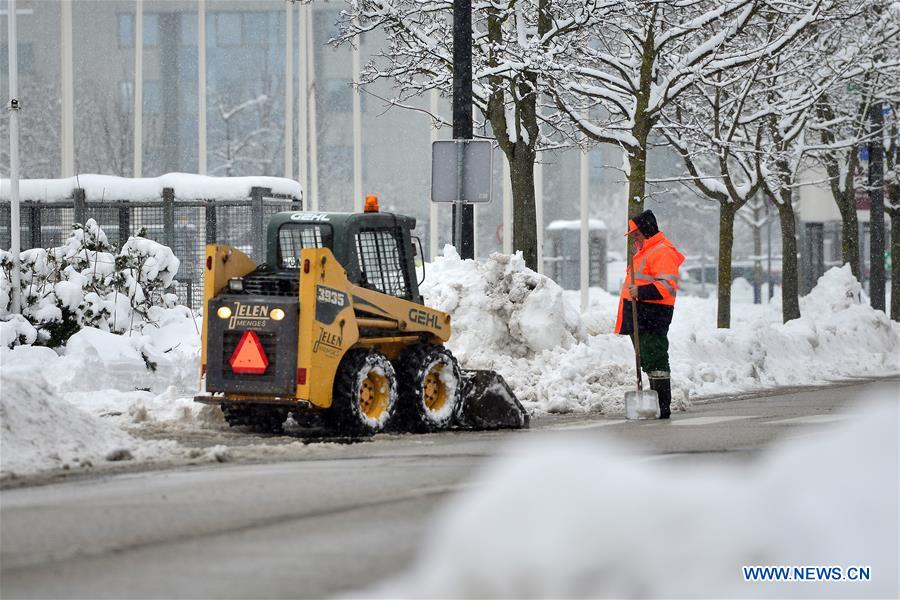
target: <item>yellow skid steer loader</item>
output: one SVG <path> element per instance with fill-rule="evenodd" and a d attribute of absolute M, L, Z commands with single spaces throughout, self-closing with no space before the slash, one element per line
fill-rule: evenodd
<path fill-rule="evenodd" d="M 425 306 L 418 288 L 414 258 L 419 239 L 411 237 L 416 219 L 377 211 L 377 199 L 369 197 L 365 213 L 284 212 L 273 215 L 267 229 L 266 262 L 256 265 L 247 255 L 228 245 L 208 245 L 205 266 L 204 301 L 201 370 L 204 389 L 195 401 L 220 405 L 229 424 L 266 432 L 279 432 L 287 417 L 320 414 L 329 430 L 340 435 L 373 434 L 384 430 L 435 431 L 456 427 L 486 429 L 528 427 L 528 415 L 500 375 L 490 371 L 462 371 L 444 344 L 452 336 L 450 315 Z"/>

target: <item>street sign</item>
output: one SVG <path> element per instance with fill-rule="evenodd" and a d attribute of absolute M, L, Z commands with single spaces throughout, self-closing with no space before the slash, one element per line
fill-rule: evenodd
<path fill-rule="evenodd" d="M 432 202 L 487 203 L 491 201 L 492 181 L 492 143 L 486 140 L 449 140 L 432 142 L 432 177 L 431 196 Z"/>

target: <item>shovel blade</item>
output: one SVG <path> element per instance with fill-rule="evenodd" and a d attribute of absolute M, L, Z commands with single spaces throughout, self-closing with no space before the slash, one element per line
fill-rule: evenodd
<path fill-rule="evenodd" d="M 632 420 L 647 419 L 657 419 L 660 415 L 659 401 L 657 392 L 654 390 L 635 390 L 626 392 L 625 397 L 626 419 Z"/>

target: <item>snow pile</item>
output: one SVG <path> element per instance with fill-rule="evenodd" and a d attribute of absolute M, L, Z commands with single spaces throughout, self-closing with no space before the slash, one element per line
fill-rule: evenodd
<path fill-rule="evenodd" d="M 207 199 L 230 200 L 248 199 L 253 187 L 268 188 L 275 194 L 282 194 L 302 198 L 302 189 L 298 182 L 287 178 L 269 177 L 217 177 L 180 173 L 171 173 L 153 178 L 126 178 L 104 175 L 82 174 L 77 177 L 54 179 L 20 179 L 20 198 L 27 200 L 56 201 L 71 199 L 76 188 L 84 189 L 86 198 L 92 202 L 105 200 L 116 201 L 137 201 L 160 200 L 164 188 L 173 188 L 178 200 L 203 200 Z M 0 179 L 0 200 L 9 202 L 10 188 L 9 179 Z"/>
<path fill-rule="evenodd" d="M 64 345 L 72 334 L 85 326 L 116 332 L 141 331 L 146 324 L 154 324 L 160 316 L 160 311 L 175 307 L 176 295 L 167 292 L 179 268 L 179 261 L 168 247 L 143 237 L 130 237 L 117 254 L 104 233 L 94 220 L 90 219 L 83 225 L 75 224 L 72 234 L 62 246 L 48 249 L 29 249 L 20 254 L 20 267 L 24 316 L 37 330 L 37 339 L 30 339 L 30 333 L 25 335 L 24 342 L 57 347 Z M 3 270 L 0 279 L 0 318 L 8 316 L 12 264 L 8 253 L 2 253 Z M 2 324 L 4 345 L 22 343 L 22 323 Z"/>
<path fill-rule="evenodd" d="M 898 597 L 898 447 L 896 398 L 883 398 L 857 421 L 844 428 L 788 444 L 756 463 L 719 465 L 660 464 L 636 459 L 632 451 L 618 444 L 561 439 L 521 442 L 508 448 L 505 456 L 484 468 L 471 492 L 447 507 L 436 523 L 418 562 L 408 573 L 360 595 L 366 597 L 568 598 L 573 597 L 793 597 L 799 592 L 806 597 Z M 871 566 L 870 582 L 745 583 L 741 567 L 757 565 Z"/>
<path fill-rule="evenodd" d="M 564 292 L 554 282 L 526 268 L 520 256 L 494 255 L 482 263 L 461 259 L 450 246 L 430 267 L 421 289 L 427 304 L 452 315 L 453 335 L 448 344 L 464 368 L 496 370 L 506 379 L 525 406 L 532 412 L 622 412 L 624 393 L 635 387 L 634 354 L 629 338 L 613 334 L 619 297 L 592 288 L 589 309 L 579 315 L 578 292 Z M 673 385 L 673 409 L 688 408 L 692 398 L 757 390 L 780 386 L 824 383 L 842 377 L 900 373 L 900 333 L 883 312 L 875 311 L 866 303 L 848 266 L 825 273 L 812 293 L 801 301 L 803 317 L 782 325 L 780 305 L 733 304 L 732 330 L 716 329 L 716 300 L 679 296 L 669 337 Z"/>
<path fill-rule="evenodd" d="M 510 255 L 494 254 L 484 262 L 461 260 L 453 247 L 448 245 L 444 249 L 444 255 L 429 266 L 428 275 L 420 290 L 429 306 L 451 314 L 453 333 L 452 351 L 459 359 L 469 365 L 489 365 L 496 355 L 529 358 L 549 349 L 567 349 L 586 337 L 576 308 L 564 299 L 564 291 L 555 282 L 528 269 L 521 254 Z"/>
<path fill-rule="evenodd" d="M 689 298 L 686 308 L 677 305 L 670 338 L 673 375 L 695 395 L 724 394 L 762 388 L 823 382 L 839 377 L 888 374 L 900 372 L 900 336 L 885 313 L 872 309 L 862 296 L 861 287 L 852 275 L 849 266 L 828 270 L 809 295 L 801 299 L 801 318 L 782 324 L 780 306 L 745 306 L 733 311 L 734 324 L 732 330 L 719 330 L 698 322 L 694 315 L 701 311 L 710 316 L 715 299 L 707 301 L 709 308 L 697 308 L 698 301 Z"/>
<path fill-rule="evenodd" d="M 192 395 L 197 388 L 199 379 L 200 323 L 185 307 L 154 312 L 156 322 L 131 335 L 119 335 L 89 327 L 84 328 L 70 337 L 67 346 L 56 351 L 46 348 L 22 346 L 0 348 L 0 359 L 4 371 L 13 368 L 45 375 L 52 389 L 66 399 L 76 392 L 92 392 L 100 403 L 112 402 L 103 409 L 115 410 L 115 404 L 123 399 L 123 393 L 144 392 L 154 396 L 175 390 L 184 395 Z M 126 410 L 127 406 L 119 404 L 117 410 Z"/>
<path fill-rule="evenodd" d="M 22 369 L 5 362 L 0 376 L 3 392 L 0 402 L 0 433 L 2 437 L 2 455 L 0 459 L 0 478 L 31 473 L 50 468 L 86 468 L 102 462 L 137 459 L 144 460 L 154 457 L 172 447 L 174 443 L 152 443 L 136 440 L 115 424 L 88 413 L 62 399 L 41 373 L 32 368 Z M 55 359 L 55 353 L 47 348 L 22 347 L 35 355 L 34 359 Z"/>

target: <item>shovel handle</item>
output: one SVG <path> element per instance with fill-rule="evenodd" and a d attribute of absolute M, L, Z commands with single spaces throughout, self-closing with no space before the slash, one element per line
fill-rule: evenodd
<path fill-rule="evenodd" d="M 637 388 L 641 392 L 643 388 L 642 385 L 639 334 L 638 329 L 637 298 L 631 298 L 633 330 L 633 334 L 635 353 Z M 634 254 L 633 247 L 629 242 L 628 257 L 629 266 L 631 273 L 631 285 L 635 285 L 634 260 Z"/>

